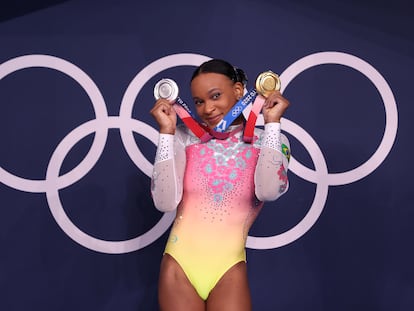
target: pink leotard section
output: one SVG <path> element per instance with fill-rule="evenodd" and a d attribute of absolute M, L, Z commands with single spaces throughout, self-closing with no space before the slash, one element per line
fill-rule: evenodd
<path fill-rule="evenodd" d="M 162 211 L 171 211 L 177 209 L 174 223 L 172 227 L 165 251 L 177 261 L 200 296 L 205 299 L 223 275 L 238 262 L 246 260 L 245 245 L 249 230 L 265 202 L 275 200 L 288 190 L 287 172 L 289 149 L 289 143 L 286 137 L 280 133 L 280 124 L 267 124 L 264 131 L 260 129 L 255 129 L 255 135 L 251 144 L 243 141 L 242 130 L 223 140 L 213 139 L 203 144 L 185 128 L 178 127 L 175 135 L 160 135 L 153 173 L 151 190 L 155 206 Z"/>
<path fill-rule="evenodd" d="M 201 297 L 205 299 L 225 272 L 235 264 L 246 260 L 245 251 L 245 244 L 248 231 L 263 204 L 257 200 L 254 194 L 254 176 L 259 150 L 250 144 L 245 144 L 234 136 L 226 140 L 212 140 L 205 144 L 199 144 L 191 145 L 186 148 L 187 164 L 184 180 L 184 188 L 183 197 L 177 211 L 177 217 L 172 228 L 165 252 L 169 254 L 178 262 Z"/>

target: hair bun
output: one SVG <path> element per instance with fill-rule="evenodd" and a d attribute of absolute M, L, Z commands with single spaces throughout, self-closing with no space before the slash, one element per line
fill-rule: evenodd
<path fill-rule="evenodd" d="M 235 82 L 241 82 L 245 87 L 247 84 L 248 79 L 247 76 L 243 70 L 237 67 L 234 67 L 235 75 Z"/>

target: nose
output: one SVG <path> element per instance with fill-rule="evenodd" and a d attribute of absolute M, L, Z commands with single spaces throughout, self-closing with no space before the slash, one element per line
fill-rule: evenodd
<path fill-rule="evenodd" d="M 204 105 L 203 109 L 204 107 L 204 113 L 207 114 L 211 114 L 215 109 L 214 103 L 211 101 L 205 101 Z"/>

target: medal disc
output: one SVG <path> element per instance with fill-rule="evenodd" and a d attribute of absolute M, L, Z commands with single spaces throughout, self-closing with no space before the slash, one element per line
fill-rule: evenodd
<path fill-rule="evenodd" d="M 161 98 L 173 101 L 178 97 L 179 90 L 177 85 L 175 81 L 171 79 L 160 79 L 162 80 L 158 81 L 154 87 L 154 96 L 157 100 Z"/>
<path fill-rule="evenodd" d="M 270 93 L 271 92 L 275 90 L 280 90 L 281 84 L 280 80 L 278 75 L 271 71 L 267 71 L 262 73 L 261 73 L 256 80 L 256 89 L 258 93 L 265 97 L 267 97 Z"/>

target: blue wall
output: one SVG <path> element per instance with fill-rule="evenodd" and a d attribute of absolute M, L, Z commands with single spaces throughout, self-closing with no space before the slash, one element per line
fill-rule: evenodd
<path fill-rule="evenodd" d="M 290 189 L 280 200 L 266 205 L 250 233 L 248 241 L 248 263 L 254 310 L 343 310 L 414 310 L 414 251 L 412 247 L 414 200 L 411 184 L 413 168 L 412 118 L 414 111 L 411 96 L 414 59 L 413 15 L 404 1 L 313 1 L 201 1 L 64 1 L 50 6 L 4 11 L 0 20 L 0 196 L 0 310 L 157 310 L 157 287 L 158 269 L 173 214 L 162 214 L 154 208 L 149 191 L 151 170 L 157 143 L 157 126 L 148 113 L 153 103 L 152 87 L 161 78 L 168 77 L 178 81 L 181 97 L 190 103 L 189 76 L 195 66 L 212 57 L 223 58 L 244 69 L 250 78 L 248 87 L 253 87 L 256 76 L 269 68 L 281 75 L 283 93 L 292 103 L 281 125 L 291 142 Z"/>

